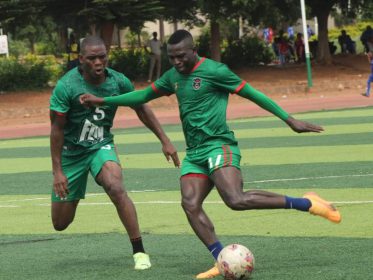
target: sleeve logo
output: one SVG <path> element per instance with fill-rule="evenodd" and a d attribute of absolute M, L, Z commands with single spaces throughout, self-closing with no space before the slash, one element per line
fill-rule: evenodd
<path fill-rule="evenodd" d="M 193 79 L 193 83 L 192 86 L 194 90 L 199 90 L 201 87 L 202 79 L 198 77 L 197 77 Z"/>

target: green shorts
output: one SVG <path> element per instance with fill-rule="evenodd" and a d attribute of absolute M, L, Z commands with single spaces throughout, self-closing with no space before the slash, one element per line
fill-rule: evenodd
<path fill-rule="evenodd" d="M 212 174 L 216 170 L 220 168 L 229 166 L 233 166 L 240 169 L 240 164 L 241 156 L 240 151 L 237 145 L 220 145 L 222 146 L 213 147 L 209 149 L 203 149 L 188 153 L 187 154 L 182 163 L 181 172 L 181 176 L 188 174 L 204 174 L 208 176 Z"/>
<path fill-rule="evenodd" d="M 62 200 L 56 196 L 52 189 L 52 202 L 69 201 L 73 201 L 85 198 L 85 194 L 86 190 L 88 174 L 90 172 L 95 179 L 101 170 L 104 163 L 108 161 L 112 161 L 116 162 L 120 165 L 120 162 L 116 152 L 115 147 L 113 143 L 101 147 L 100 149 L 95 151 L 77 156 L 62 156 L 62 168 L 66 178 L 67 176 L 69 193 L 66 199 Z"/>

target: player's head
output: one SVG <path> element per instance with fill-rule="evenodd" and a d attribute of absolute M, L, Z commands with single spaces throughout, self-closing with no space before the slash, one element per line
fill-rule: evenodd
<path fill-rule="evenodd" d="M 172 34 L 168 41 L 167 46 L 167 54 L 170 62 L 175 68 L 179 73 L 186 74 L 191 72 L 197 61 L 197 55 L 192 35 L 188 31 L 184 30 L 178 30 Z"/>
<path fill-rule="evenodd" d="M 153 32 L 152 34 L 155 39 L 156 39 L 158 35 L 157 32 Z"/>
<path fill-rule="evenodd" d="M 79 59 L 83 73 L 84 77 L 94 81 L 97 81 L 101 79 L 106 75 L 104 71 L 108 61 L 107 57 L 107 53 L 105 45 L 103 41 L 100 37 L 94 36 L 88 36 L 82 41 L 80 51 Z"/>

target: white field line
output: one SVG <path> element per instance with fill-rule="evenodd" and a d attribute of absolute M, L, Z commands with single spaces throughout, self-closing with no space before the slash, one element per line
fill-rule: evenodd
<path fill-rule="evenodd" d="M 332 175 L 328 176 L 310 177 L 291 178 L 275 179 L 266 180 L 248 181 L 244 182 L 244 184 L 267 183 L 272 182 L 294 181 L 311 180 L 329 179 L 336 178 L 340 178 L 359 177 L 364 177 L 373 176 L 373 174 L 352 174 L 350 175 Z"/>
<path fill-rule="evenodd" d="M 37 200 L 47 200 L 51 198 L 49 197 L 38 197 L 40 198 L 36 198 L 22 199 L 9 200 L 5 201 L 0 201 L 1 203 L 18 202 L 34 201 Z"/>
<path fill-rule="evenodd" d="M 165 189 L 158 189 L 156 190 L 131 190 L 126 192 L 131 193 L 139 193 L 152 192 L 156 192 L 165 191 Z M 93 193 L 89 194 L 86 194 L 86 196 L 97 196 L 106 195 L 106 193 Z"/>
<path fill-rule="evenodd" d="M 363 204 L 373 204 L 373 200 L 368 200 L 366 201 L 332 201 L 331 203 L 335 204 L 336 205 L 349 205 L 356 204 L 354 205 Z M 155 204 L 153 205 L 160 204 L 175 204 L 179 205 L 181 201 L 142 201 L 140 202 L 135 202 L 133 203 L 137 205 L 140 204 Z M 113 206 L 112 202 L 82 202 L 78 205 L 85 206 L 103 206 L 108 205 Z M 23 206 L 13 205 L 0 205 L 0 208 L 14 208 L 21 207 Z M 205 201 L 204 204 L 223 204 L 223 201 Z M 35 204 L 30 206 L 33 206 L 49 207 L 52 205 L 49 203 L 43 203 L 41 204 Z"/>
<path fill-rule="evenodd" d="M 260 180 L 243 182 L 246 184 L 263 183 L 274 182 L 291 181 L 314 180 L 324 179 L 339 178 L 358 177 L 362 177 L 373 176 L 373 174 L 352 174 L 348 175 L 336 175 L 313 177 L 287 178 L 280 179 Z M 19 199 L 3 201 L 0 201 L 0 203 L 19 202 L 33 201 L 38 200 L 49 200 L 51 197 L 39 197 L 37 198 Z M 134 202 L 137 204 L 179 204 L 181 201 L 148 201 L 146 202 Z M 331 203 L 338 204 L 368 204 L 373 203 L 373 201 L 336 201 Z M 110 205 L 113 203 L 109 202 L 97 203 L 82 202 L 78 205 Z M 153 190 L 131 191 L 127 191 L 131 193 L 154 192 L 165 191 L 162 189 L 158 190 Z M 99 196 L 106 195 L 106 193 L 92 193 L 90 194 L 86 194 L 87 197 L 92 196 Z M 10 208 L 21 207 L 16 205 L 2 205 L 0 204 L 0 208 Z M 205 201 L 204 204 L 222 204 L 222 201 Z M 50 206 L 49 202 L 44 204 L 35 204 L 41 206 Z"/>
<path fill-rule="evenodd" d="M 373 174 L 352 174 L 348 175 L 332 175 L 328 176 L 310 177 L 291 178 L 275 179 L 264 180 L 248 181 L 244 182 L 244 184 L 266 183 L 275 182 L 292 181 L 313 180 L 327 179 L 336 178 L 360 177 L 364 177 L 373 176 Z M 18 199 L 3 201 L 0 200 L 0 203 L 17 202 L 21 202 L 37 200 L 48 200 L 51 198 L 49 197 L 36 197 L 38 198 Z M 147 190 L 135 191 L 137 190 L 128 191 L 128 193 L 135 193 L 152 192 L 156 192 L 165 191 L 164 189 L 160 189 L 158 190 Z M 106 193 L 89 193 L 91 194 L 86 194 L 87 197 L 100 196 L 106 195 Z"/>
<path fill-rule="evenodd" d="M 352 174 L 348 175 L 332 175 L 328 176 L 310 177 L 291 178 L 275 179 L 263 180 L 249 181 L 245 181 L 244 184 L 266 183 L 274 182 L 293 181 L 314 180 L 326 179 L 339 178 L 360 177 L 366 177 L 373 176 L 373 174 Z M 51 198 L 49 197 L 38 197 L 40 198 L 19 199 L 3 201 L 0 200 L 0 204 L 2 202 L 20 202 L 38 200 L 47 200 Z M 137 190 L 128 191 L 128 193 L 135 193 L 152 192 L 156 192 L 165 191 L 164 189 L 160 189 L 158 190 L 147 190 L 135 191 Z M 106 195 L 106 193 L 89 193 L 91 194 L 86 194 L 87 197 L 100 196 Z"/>
<path fill-rule="evenodd" d="M 182 202 L 178 201 L 160 201 L 156 200 L 158 201 L 137 201 L 139 202 L 134 201 L 134 204 L 175 204 L 179 204 Z M 79 205 L 87 206 L 102 205 L 113 205 L 113 203 L 111 202 L 80 202 Z M 223 201 L 206 201 L 203 203 L 208 204 L 223 204 Z M 51 206 L 51 204 L 49 203 L 45 203 L 41 204 L 34 204 L 37 206 Z"/>
<path fill-rule="evenodd" d="M 20 199 L 1 201 L 0 199 L 0 203 L 18 202 L 22 202 L 40 200 L 50 200 L 50 196 L 46 197 L 41 197 L 24 199 Z M 150 190 L 132 191 L 128 191 L 128 193 L 136 193 L 151 192 L 155 192 L 164 191 L 164 189 L 159 189 L 161 190 Z M 106 193 L 89 193 L 91 194 L 86 194 L 86 197 L 103 196 L 103 195 L 106 196 Z"/>

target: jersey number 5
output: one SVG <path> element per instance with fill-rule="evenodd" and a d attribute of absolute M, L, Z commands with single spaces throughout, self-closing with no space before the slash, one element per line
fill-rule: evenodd
<path fill-rule="evenodd" d="M 81 132 L 79 142 L 83 141 L 98 142 L 102 141 L 104 137 L 104 131 L 102 126 L 98 126 L 94 124 L 87 119 L 85 121 Z M 97 121 L 101 120 L 105 118 L 105 111 L 99 108 L 95 108 L 95 114 L 93 115 L 93 119 Z"/>

